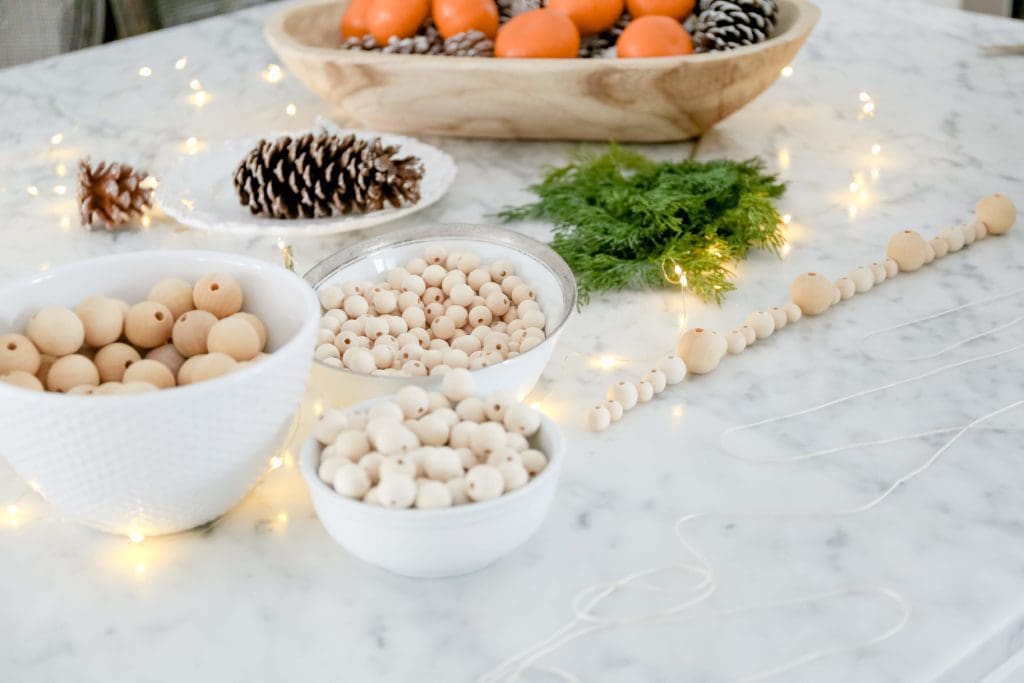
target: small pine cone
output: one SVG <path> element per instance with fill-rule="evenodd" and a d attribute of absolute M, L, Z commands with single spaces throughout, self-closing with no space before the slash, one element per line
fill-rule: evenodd
<path fill-rule="evenodd" d="M 494 57 L 494 41 L 478 30 L 469 30 L 452 36 L 444 41 L 444 54 L 457 57 Z"/>
<path fill-rule="evenodd" d="M 273 141 L 261 140 L 240 163 L 234 174 L 234 184 L 241 204 L 248 207 L 253 214 L 280 219 L 315 218 L 344 214 L 369 212 L 419 202 L 423 169 L 421 161 L 415 157 L 396 158 L 397 146 L 384 146 L 379 138 L 363 139 L 350 135 L 343 138 L 325 133 L 309 134 L 296 138 L 285 136 Z"/>
<path fill-rule="evenodd" d="M 79 188 L 78 195 L 81 224 L 91 230 L 95 221 L 103 224 L 109 232 L 118 230 L 133 218 L 152 206 L 152 188 L 143 183 L 148 174 L 134 171 L 128 164 L 100 162 L 95 168 L 90 165 L 88 158 L 80 160 L 78 175 Z"/>
<path fill-rule="evenodd" d="M 392 36 L 383 48 L 381 52 L 399 54 L 409 54 L 436 55 L 444 52 L 444 40 L 431 20 L 427 20 L 417 35 L 402 39 Z"/>
<path fill-rule="evenodd" d="M 629 12 L 624 12 L 613 26 L 606 31 L 598 34 L 582 37 L 578 57 L 583 58 L 597 58 L 607 56 L 607 51 L 616 44 L 619 37 L 631 20 Z"/>
<path fill-rule="evenodd" d="M 502 24 L 517 15 L 531 10 L 538 9 L 543 5 L 542 0 L 496 0 L 499 12 L 500 22 Z"/>
<path fill-rule="evenodd" d="M 372 35 L 367 35 L 360 37 L 351 37 L 344 40 L 340 48 L 354 50 L 375 51 L 380 49 Z"/>
<path fill-rule="evenodd" d="M 776 0 L 701 0 L 697 24 L 694 34 L 695 49 L 700 52 L 727 50 L 742 46 L 757 44 L 770 38 L 774 30 L 776 16 L 778 8 Z"/>

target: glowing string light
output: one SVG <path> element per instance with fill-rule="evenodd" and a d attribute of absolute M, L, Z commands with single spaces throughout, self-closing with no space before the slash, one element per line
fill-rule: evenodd
<path fill-rule="evenodd" d="M 788 78 L 792 76 L 794 71 L 793 67 L 790 65 L 786 65 L 788 66 L 783 67 L 781 71 L 781 77 Z"/>
<path fill-rule="evenodd" d="M 143 66 L 138 69 L 138 74 L 140 77 L 147 78 L 151 76 L 153 72 L 151 68 L 147 66 Z"/>
<path fill-rule="evenodd" d="M 188 60 L 187 56 L 183 56 L 176 61 L 174 67 L 175 69 L 180 71 L 184 69 L 188 64 Z"/>
<path fill-rule="evenodd" d="M 64 137 L 63 133 L 55 133 L 50 139 L 51 144 L 55 145 L 59 145 L 63 141 Z"/>

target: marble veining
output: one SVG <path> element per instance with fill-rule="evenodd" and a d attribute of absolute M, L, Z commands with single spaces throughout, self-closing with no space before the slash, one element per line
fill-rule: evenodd
<path fill-rule="evenodd" d="M 384 573 L 346 556 L 321 529 L 290 457 L 225 518 L 197 532 L 136 544 L 65 523 L 0 461 L 0 577 L 3 583 L 0 680 L 24 682 L 63 680 L 232 680 L 469 681 L 567 621 L 572 598 L 584 585 L 687 559 L 671 533 L 674 519 L 693 512 L 818 510 L 859 505 L 931 454 L 941 441 L 922 439 L 795 464 L 757 465 L 731 458 L 718 442 L 722 430 L 1021 342 L 1017 327 L 932 360 L 908 363 L 864 360 L 856 342 L 866 331 L 1024 285 L 1022 225 L 1014 234 L 979 244 L 913 276 L 900 277 L 824 316 L 786 329 L 713 373 L 673 388 L 601 436 L 583 432 L 578 415 L 617 375 L 638 375 L 672 344 L 685 309 L 679 291 L 603 295 L 574 318 L 535 396 L 566 428 L 571 448 L 558 498 L 542 531 L 514 554 L 478 574 L 448 581 L 413 581 Z M 909 2 L 819 0 L 824 17 L 786 77 L 699 142 L 698 158 L 763 156 L 790 184 L 781 207 L 793 216 L 784 259 L 757 253 L 737 268 L 738 289 L 720 309 L 687 300 L 688 322 L 729 330 L 751 310 L 782 303 L 795 275 L 813 269 L 835 277 L 882 256 L 890 233 L 907 226 L 933 231 L 968 218 L 978 196 L 1002 190 L 1023 206 L 1024 71 L 1020 57 L 982 57 L 983 44 L 1024 42 L 1024 24 Z M 719 587 L 695 617 L 851 586 L 885 586 L 903 595 L 913 610 L 906 628 L 882 644 L 812 662 L 773 680 L 884 682 L 977 680 L 1020 648 L 1024 622 L 1023 440 L 1019 410 L 964 438 L 931 469 L 876 508 L 857 516 L 782 522 L 740 517 L 695 520 L 686 534 L 714 563 Z M 276 59 L 260 35 L 266 7 L 0 72 L 0 278 L 5 280 L 89 256 L 148 248 L 213 248 L 277 259 L 276 236 L 245 238 L 194 232 L 158 216 L 139 232 L 87 233 L 77 227 L 73 174 L 78 157 L 122 159 L 146 168 L 162 150 L 308 125 L 328 109 L 291 76 L 270 84 L 259 73 Z M 892 603 L 864 596 L 716 618 L 612 630 L 572 644 L 543 661 L 590 681 L 723 681 L 739 679 L 814 650 L 866 640 L 893 622 Z M 736 442 L 758 455 L 785 455 L 918 430 L 958 426 L 1021 397 L 1022 355 L 1016 352 L 748 434 Z M 503 206 L 528 200 L 526 189 L 545 166 L 563 162 L 573 144 L 492 142 L 428 138 L 456 159 L 461 173 L 448 197 L 395 227 L 442 221 L 487 221 Z M 1023 296 L 877 340 L 894 354 L 920 353 L 1024 312 Z M 385 225 L 357 234 L 293 242 L 300 269 L 357 240 L 391 230 Z M 690 143 L 639 147 L 658 158 L 677 158 L 693 151 Z M 600 352 L 637 362 L 609 371 L 596 370 L 587 360 Z M 192 78 L 211 96 L 203 108 L 189 102 Z M 524 223 L 515 228 L 543 238 L 546 226 Z M 643 603 L 622 602 L 609 609 L 640 609 Z"/>

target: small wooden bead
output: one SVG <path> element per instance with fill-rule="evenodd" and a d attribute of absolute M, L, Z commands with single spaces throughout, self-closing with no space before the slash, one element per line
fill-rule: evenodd
<path fill-rule="evenodd" d="M 920 269 L 928 260 L 929 252 L 929 245 L 920 234 L 912 230 L 904 230 L 894 235 L 890 240 L 887 247 L 887 256 L 893 259 L 898 264 L 900 272 L 913 272 Z"/>
<path fill-rule="evenodd" d="M 970 245 L 974 243 L 976 238 L 975 230 L 973 224 L 964 223 L 959 226 L 958 227 L 964 235 L 965 245 Z"/>
<path fill-rule="evenodd" d="M 216 322 L 210 330 L 207 339 L 207 348 L 210 353 L 223 353 L 239 361 L 252 360 L 260 351 L 259 337 L 253 326 L 241 318 L 228 317 Z"/>
<path fill-rule="evenodd" d="M 727 349 L 730 354 L 736 355 L 741 353 L 746 349 L 747 345 L 746 336 L 739 330 L 732 330 L 726 335 Z"/>
<path fill-rule="evenodd" d="M 147 393 L 160 390 L 158 389 L 160 388 L 148 382 L 137 381 L 133 382 L 124 382 L 116 393 L 122 395 Z"/>
<path fill-rule="evenodd" d="M 510 296 L 513 303 L 517 306 L 523 302 L 529 300 L 534 300 L 535 296 L 534 292 L 530 287 L 525 284 L 519 284 L 512 292 Z"/>
<path fill-rule="evenodd" d="M 499 466 L 498 469 L 504 481 L 504 491 L 507 492 L 515 490 L 525 485 L 529 480 L 529 474 L 522 464 L 518 463 L 505 463 Z"/>
<path fill-rule="evenodd" d="M 29 319 L 27 326 L 26 335 L 40 352 L 59 357 L 75 353 L 83 346 L 85 334 L 84 325 L 74 312 L 66 308 L 56 307 L 47 307 L 40 310 Z"/>
<path fill-rule="evenodd" d="M 241 311 L 244 301 L 244 296 L 241 286 L 236 279 L 229 275 L 216 273 L 205 276 L 198 281 L 193 289 L 193 301 L 195 308 L 209 312 L 215 315 L 218 319 L 227 317 Z"/>
<path fill-rule="evenodd" d="M 616 401 L 627 411 L 633 408 L 638 403 L 638 392 L 635 384 L 624 381 L 619 381 L 610 387 L 607 394 L 607 399 Z"/>
<path fill-rule="evenodd" d="M 344 299 L 345 295 L 341 287 L 332 285 L 319 290 L 318 294 L 318 298 L 323 309 L 327 310 L 336 309 L 340 309 Z"/>
<path fill-rule="evenodd" d="M 835 285 L 838 289 L 842 300 L 846 300 L 854 296 L 856 292 L 856 284 L 847 276 L 843 276 L 836 280 Z"/>
<path fill-rule="evenodd" d="M 147 300 L 161 303 L 170 310 L 174 319 L 178 319 L 183 314 L 195 308 L 194 303 L 193 285 L 183 280 L 174 278 L 162 280 L 155 284 L 150 290 L 147 296 Z"/>
<path fill-rule="evenodd" d="M 376 489 L 376 499 L 382 507 L 393 509 L 402 509 L 411 507 L 415 502 L 417 491 L 417 486 L 413 477 L 402 474 L 395 474 L 382 478 Z"/>
<path fill-rule="evenodd" d="M 989 234 L 998 235 L 1006 234 L 1014 225 L 1017 214 L 1016 208 L 1009 198 L 1001 194 L 994 194 L 980 200 L 977 204 L 975 210 L 976 220 L 983 222 L 986 226 Z"/>
<path fill-rule="evenodd" d="M 40 353 L 31 340 L 20 334 L 11 333 L 0 336 L 0 374 L 5 374 L 14 371 L 19 371 L 34 375 L 40 370 L 41 360 Z"/>
<path fill-rule="evenodd" d="M 620 420 L 624 413 L 624 408 L 618 401 L 612 400 L 607 400 L 602 404 L 608 412 L 612 422 L 616 422 Z M 528 465 L 527 469 L 530 469 Z"/>
<path fill-rule="evenodd" d="M 126 338 L 137 347 L 144 349 L 148 349 L 163 345 L 171 338 L 174 325 L 174 320 L 169 309 L 161 303 L 147 301 L 133 305 L 125 318 L 124 333 Z"/>
<path fill-rule="evenodd" d="M 82 390 L 82 387 L 76 387 L 71 390 L 77 393 L 87 393 L 93 396 L 107 396 L 119 394 L 121 391 L 123 386 L 121 382 L 107 382 L 96 387 L 90 392 Z M 82 385 L 86 387 L 90 385 Z"/>
<path fill-rule="evenodd" d="M 791 299 L 801 310 L 804 315 L 819 315 L 827 311 L 831 306 L 833 302 L 835 287 L 829 279 L 815 272 L 810 272 L 798 276 L 791 286 Z"/>
<path fill-rule="evenodd" d="M 656 367 L 664 374 L 667 385 L 675 385 L 683 381 L 686 375 L 686 367 L 682 359 L 672 353 L 663 357 L 657 362 Z"/>
<path fill-rule="evenodd" d="M 371 484 L 369 476 L 363 468 L 356 464 L 349 462 L 342 464 L 336 471 L 332 480 L 333 489 L 341 495 L 350 498 L 360 499 L 369 491 Z"/>
<path fill-rule="evenodd" d="M 84 344 L 94 348 L 100 348 L 117 341 L 121 336 L 124 326 L 125 317 L 118 302 L 106 297 L 98 296 L 94 296 L 84 299 L 74 311 L 84 325 Z"/>
<path fill-rule="evenodd" d="M 454 504 L 454 498 L 452 493 L 449 489 L 446 481 L 438 481 L 426 480 L 418 483 L 417 494 L 414 503 L 414 507 L 421 509 L 440 509 L 450 507 Z"/>
<path fill-rule="evenodd" d="M 267 333 L 266 328 L 262 321 L 255 315 L 247 312 L 239 312 L 229 317 L 229 319 L 240 319 L 247 323 L 256 331 L 259 343 L 259 351 L 264 351 L 267 343 Z"/>
<path fill-rule="evenodd" d="M 176 378 L 167 367 L 158 361 L 144 359 L 132 363 L 124 372 L 121 381 L 126 384 L 132 382 L 146 382 L 162 389 L 172 388 L 176 385 Z"/>
<path fill-rule="evenodd" d="M 892 279 L 898 274 L 899 270 L 897 262 L 893 259 L 887 257 L 882 263 L 887 279 Z"/>
<path fill-rule="evenodd" d="M 947 253 L 954 253 L 962 249 L 965 244 L 964 235 L 957 227 L 948 227 L 939 232 L 939 236 L 947 243 Z"/>
<path fill-rule="evenodd" d="M 496 422 L 487 422 L 479 425 L 471 432 L 469 446 L 474 453 L 479 457 L 489 456 L 491 452 L 503 447 L 506 442 L 506 434 L 503 425 Z"/>
<path fill-rule="evenodd" d="M 452 448 L 438 448 L 429 449 L 423 463 L 424 473 L 430 478 L 442 482 L 463 476 L 463 463 L 459 454 Z"/>
<path fill-rule="evenodd" d="M 476 255 L 468 252 L 459 254 L 456 263 L 456 267 L 467 275 L 478 268 L 480 264 L 480 258 Z"/>
<path fill-rule="evenodd" d="M 442 381 L 442 392 L 446 398 L 453 402 L 458 402 L 472 395 L 475 391 L 475 381 L 470 371 L 466 369 L 458 368 L 446 373 Z"/>
<path fill-rule="evenodd" d="M 431 245 L 425 248 L 423 258 L 426 263 L 439 265 L 445 263 L 447 253 L 445 249 L 438 245 Z"/>
<path fill-rule="evenodd" d="M 469 311 L 469 315 L 468 319 L 470 324 L 475 327 L 484 326 L 489 326 L 493 319 L 490 309 L 485 306 L 474 306 Z"/>
<path fill-rule="evenodd" d="M 851 270 L 847 276 L 854 284 L 857 293 L 864 293 L 870 291 L 874 285 L 874 277 L 869 268 L 862 266 L 858 266 Z"/>
<path fill-rule="evenodd" d="M 741 333 L 743 333 L 747 343 L 748 347 L 753 345 L 757 339 L 757 334 L 753 327 L 747 324 L 744 324 L 739 328 Z"/>
<path fill-rule="evenodd" d="M 81 385 L 97 386 L 100 381 L 99 373 L 94 363 L 83 355 L 74 354 L 65 356 L 57 360 L 51 367 L 47 376 L 46 387 L 51 391 L 64 392 Z"/>
<path fill-rule="evenodd" d="M 173 324 L 171 337 L 173 345 L 182 356 L 186 358 L 207 353 L 208 349 L 207 341 L 211 330 L 218 322 L 217 317 L 212 313 L 201 309 L 187 312 Z"/>
<path fill-rule="evenodd" d="M 697 374 L 705 374 L 717 368 L 722 358 L 727 353 L 727 344 L 724 338 L 713 331 L 702 328 L 694 328 L 683 333 L 680 337 L 678 342 L 677 353 L 684 362 L 688 371 Z M 769 314 L 763 313 L 769 324 L 773 325 L 772 319 Z"/>
<path fill-rule="evenodd" d="M 98 370 L 100 382 L 121 382 L 128 367 L 142 358 L 137 350 L 127 344 L 115 342 L 104 347 L 97 352 L 94 358 L 94 363 Z"/>
<path fill-rule="evenodd" d="M 793 303 L 788 303 L 783 306 L 782 309 L 786 314 L 789 323 L 795 323 L 802 319 L 802 311 L 799 306 Z"/>
<path fill-rule="evenodd" d="M 645 403 L 650 401 L 655 394 L 653 386 L 645 380 L 642 380 L 636 383 L 638 399 L 638 403 Z"/>
<path fill-rule="evenodd" d="M 489 270 L 482 268 L 476 268 L 467 274 L 467 283 L 476 290 L 479 291 L 481 287 L 487 283 L 491 282 L 491 278 Z"/>
<path fill-rule="evenodd" d="M 941 235 L 930 239 L 929 244 L 932 248 L 936 258 L 940 259 L 946 256 L 949 252 L 949 242 Z"/>
<path fill-rule="evenodd" d="M 498 468 L 484 464 L 475 466 L 468 471 L 465 478 L 466 482 L 466 490 L 470 499 L 476 502 L 480 502 L 497 498 L 505 491 L 505 480 Z"/>
<path fill-rule="evenodd" d="M 875 285 L 881 284 L 883 282 L 887 279 L 887 274 L 885 266 L 881 263 L 877 262 L 872 262 L 868 267 L 873 276 Z"/>
<path fill-rule="evenodd" d="M 747 326 L 754 330 L 757 339 L 765 339 L 771 336 L 775 330 L 774 323 L 774 318 L 767 311 L 755 311 L 748 315 L 745 322 Z M 686 367 L 690 368 L 689 362 Z M 684 355 L 684 361 L 686 360 Z"/>
<path fill-rule="evenodd" d="M 43 384 L 35 375 L 22 370 L 14 369 L 0 374 L 0 382 L 31 390 L 40 391 L 44 390 Z"/>
<path fill-rule="evenodd" d="M 667 378 L 664 373 L 656 368 L 650 370 L 643 375 L 642 380 L 651 385 L 655 394 L 659 394 L 664 391 L 667 385 Z"/>
<path fill-rule="evenodd" d="M 788 323 L 788 315 L 781 307 L 772 307 L 768 312 L 772 315 L 775 327 L 774 326 L 775 331 L 783 329 Z"/>
<path fill-rule="evenodd" d="M 538 412 L 528 406 L 516 403 L 506 406 L 502 420 L 504 426 L 509 432 L 521 434 L 525 437 L 531 437 L 538 431 L 541 425 L 541 418 Z"/>
<path fill-rule="evenodd" d="M 980 241 L 984 239 L 988 236 L 988 230 L 986 224 L 982 221 L 976 220 L 973 225 L 975 233 L 975 241 Z"/>
<path fill-rule="evenodd" d="M 189 375 L 189 383 L 195 383 L 211 380 L 229 373 L 237 368 L 238 364 L 232 357 L 222 353 L 211 353 L 196 357 L 199 359 Z M 185 367 L 183 364 L 183 371 Z"/>

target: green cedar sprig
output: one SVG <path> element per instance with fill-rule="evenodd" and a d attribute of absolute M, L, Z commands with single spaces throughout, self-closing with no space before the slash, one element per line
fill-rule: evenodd
<path fill-rule="evenodd" d="M 776 253 L 784 243 L 780 216 L 773 203 L 786 188 L 774 175 L 765 174 L 762 160 L 654 162 L 637 153 L 613 145 L 604 153 L 577 152 L 567 166 L 549 170 L 541 182 L 529 187 L 539 198 L 538 202 L 505 210 L 499 215 L 506 221 L 533 219 L 550 220 L 555 226 L 552 247 L 566 260 L 576 275 L 581 303 L 587 303 L 592 292 L 633 287 L 660 287 L 679 282 L 678 272 L 684 272 L 689 290 L 706 300 L 721 301 L 725 293 L 733 289 L 731 264 L 745 258 L 750 248 L 757 247 Z"/>

